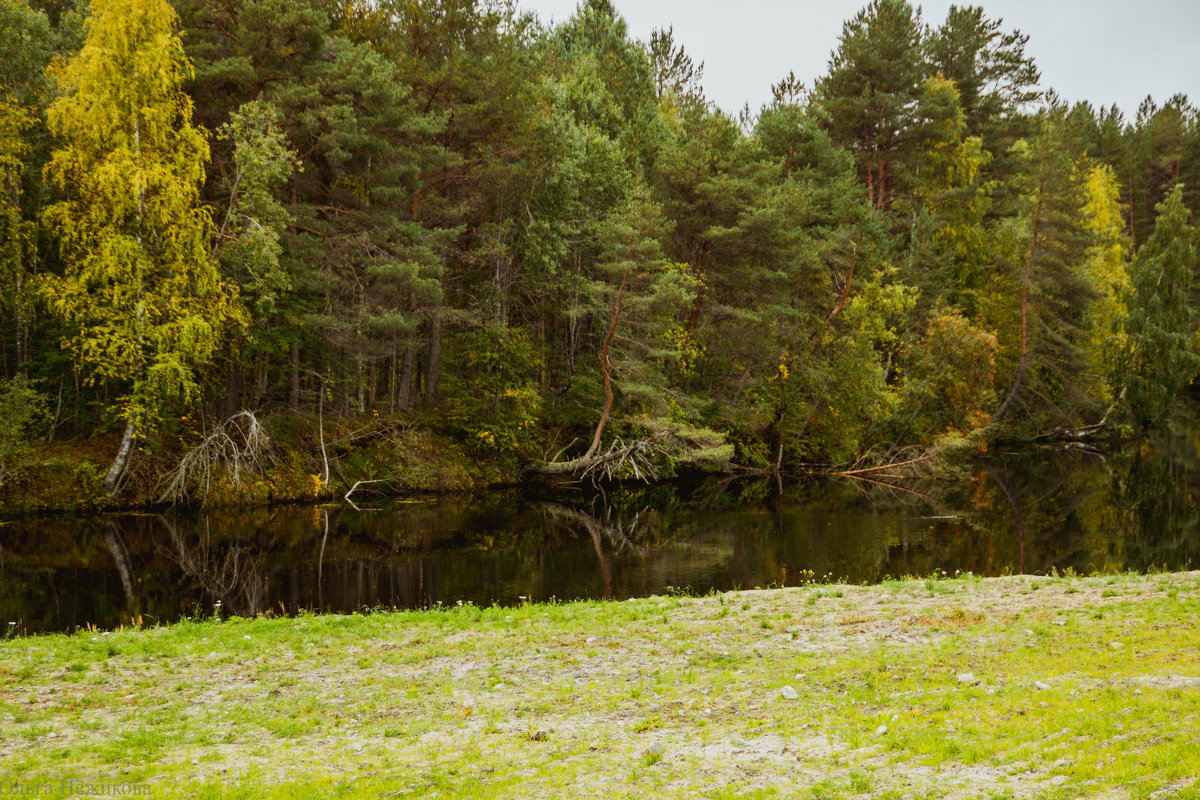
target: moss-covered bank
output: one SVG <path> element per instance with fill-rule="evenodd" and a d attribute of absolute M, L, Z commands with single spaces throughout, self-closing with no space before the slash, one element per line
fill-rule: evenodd
<path fill-rule="evenodd" d="M 159 629 L 17 639 L 0 643 L 0 777 L 5 786 L 114 786 L 144 796 L 221 798 L 368 797 L 631 797 L 796 798 L 1011 797 L 1197 798 L 1200 794 L 1200 660 L 1200 572 L 1169 575 L 895 581 L 872 587 L 824 586 L 630 601 L 481 609 L 469 606 L 414 613 L 191 622 Z"/>
<path fill-rule="evenodd" d="M 319 421 L 314 417 L 280 415 L 264 420 L 271 441 L 261 469 L 243 474 L 236 484 L 219 464 L 213 470 L 206 494 L 195 479 L 187 503 L 220 506 L 307 502 L 343 496 L 356 481 L 378 481 L 361 487 L 359 492 L 382 491 L 394 494 L 417 492 L 462 492 L 515 483 L 519 479 L 520 461 L 516 455 L 483 448 L 431 426 L 405 425 L 376 418 Z M 195 443 L 201 436 L 179 425 L 144 444 L 127 483 L 117 497 L 110 499 L 103 487 L 104 476 L 120 442 L 116 433 L 41 446 L 25 455 L 23 468 L 0 487 L 0 515 L 61 511 L 86 511 L 144 507 L 162 503 L 162 477 L 176 467 L 185 451 L 184 442 Z M 328 487 L 324 479 L 328 462 Z"/>

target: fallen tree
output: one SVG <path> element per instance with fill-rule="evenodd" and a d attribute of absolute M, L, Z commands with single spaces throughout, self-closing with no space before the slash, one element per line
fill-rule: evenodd
<path fill-rule="evenodd" d="M 524 470 L 525 476 L 573 476 L 577 478 L 589 478 L 594 482 L 618 480 L 631 478 L 648 482 L 659 479 L 665 473 L 683 465 L 701 468 L 720 468 L 729 463 L 732 448 L 719 433 L 676 423 L 645 420 L 638 423 L 643 432 L 642 436 L 616 437 L 606 446 L 593 445 L 580 457 L 563 461 L 552 460 L 528 464 Z"/>

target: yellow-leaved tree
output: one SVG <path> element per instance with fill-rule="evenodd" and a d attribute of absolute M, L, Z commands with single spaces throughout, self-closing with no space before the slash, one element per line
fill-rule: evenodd
<path fill-rule="evenodd" d="M 1127 349 L 1125 326 L 1128 315 L 1126 299 L 1132 289 L 1127 264 L 1130 250 L 1121 213 L 1119 189 L 1112 169 L 1106 165 L 1097 165 L 1090 168 L 1083 186 L 1085 196 L 1084 223 L 1092 241 L 1079 268 L 1083 278 L 1094 294 L 1085 310 L 1085 321 L 1089 332 L 1084 344 L 1085 361 L 1091 374 L 1084 384 L 1091 394 L 1107 404 L 1111 403 L 1119 387 L 1112 385 L 1121 379 L 1115 375 L 1115 363 Z"/>
<path fill-rule="evenodd" d="M 198 199 L 209 151 L 205 133 L 192 124 L 193 105 L 181 87 L 192 71 L 175 30 L 178 18 L 165 0 L 92 0 L 85 44 L 57 75 L 64 94 L 48 109 L 48 122 L 59 142 L 46 169 L 64 199 L 46 209 L 44 219 L 59 240 L 67 266 L 63 275 L 46 281 L 45 294 L 53 308 L 74 325 L 68 344 L 91 372 L 91 380 L 108 379 L 123 388 L 120 414 L 125 423 L 123 439 L 105 481 L 106 490 L 116 494 L 127 475 L 137 440 L 155 427 L 168 398 L 190 403 L 198 392 L 195 370 L 211 361 L 225 327 L 242 321 L 234 289 L 222 281 L 208 255 L 213 223 Z"/>

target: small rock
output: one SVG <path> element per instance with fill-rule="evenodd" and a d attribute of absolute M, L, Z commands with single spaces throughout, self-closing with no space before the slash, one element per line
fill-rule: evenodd
<path fill-rule="evenodd" d="M 731 744 L 735 747 L 740 748 L 748 746 L 748 742 L 746 740 L 739 738 L 735 738 L 731 740 Z"/>
<path fill-rule="evenodd" d="M 987 695 L 995 695 L 997 690 L 993 687 L 988 687 L 986 691 Z"/>
<path fill-rule="evenodd" d="M 548 741 L 549 735 L 545 730 L 539 729 L 528 734 L 528 738 L 530 741 L 541 742 Z"/>
<path fill-rule="evenodd" d="M 194 757 L 191 761 L 191 762 L 193 766 L 198 766 L 199 764 L 199 760 L 195 758 Z"/>
<path fill-rule="evenodd" d="M 57 738 L 58 735 L 57 732 L 51 732 L 48 734 L 48 738 L 52 739 Z"/>
<path fill-rule="evenodd" d="M 659 741 L 655 741 L 650 746 L 647 751 L 648 754 L 661 757 L 665 752 L 666 749 L 665 744 Z"/>
<path fill-rule="evenodd" d="M 586 638 L 586 643 L 590 644 L 596 641 L 598 637 L 594 636 L 590 636 Z"/>
<path fill-rule="evenodd" d="M 1064 626 L 1066 625 L 1066 621 L 1062 619 L 1056 619 L 1052 621 L 1052 623 L 1058 626 Z"/>
<path fill-rule="evenodd" d="M 1141 695 L 1142 693 L 1143 692 L 1139 689 L 1135 689 L 1133 692 L 1134 695 Z"/>
<path fill-rule="evenodd" d="M 499 682 L 492 686 L 492 691 L 499 691 L 505 688 L 506 684 L 502 682 Z"/>
<path fill-rule="evenodd" d="M 1068 765 L 1072 762 L 1068 758 L 1062 757 L 1053 762 L 1052 767 L 1059 767 Z"/>
<path fill-rule="evenodd" d="M 881 725 L 876 729 L 875 734 L 877 736 L 882 736 L 886 734 L 888 730 L 887 725 Z"/>
<path fill-rule="evenodd" d="M 1040 701 L 1038 705 L 1043 708 L 1049 707 L 1049 703 L 1044 701 Z"/>
<path fill-rule="evenodd" d="M 788 700 L 796 700 L 799 696 L 797 691 L 792 686 L 788 685 L 781 688 L 781 693 L 784 698 Z"/>
<path fill-rule="evenodd" d="M 1025 628 L 1024 631 L 1025 634 L 1030 636 L 1034 635 L 1034 631 L 1031 629 Z"/>
<path fill-rule="evenodd" d="M 1061 786 L 1065 784 L 1069 781 L 1069 777 L 1060 775 L 1061 776 L 1056 776 L 1051 779 L 1050 783 L 1055 786 Z"/>
<path fill-rule="evenodd" d="M 955 677 L 957 681 L 962 684 L 974 684 L 979 683 L 972 672 L 962 672 Z"/>
<path fill-rule="evenodd" d="M 1110 647 L 1115 650 L 1123 649 L 1124 645 L 1122 642 L 1113 641 L 1115 642 L 1110 643 Z"/>
<path fill-rule="evenodd" d="M 1041 681 L 1035 681 L 1034 685 L 1037 689 L 1042 690 L 1050 690 L 1051 686 Z"/>

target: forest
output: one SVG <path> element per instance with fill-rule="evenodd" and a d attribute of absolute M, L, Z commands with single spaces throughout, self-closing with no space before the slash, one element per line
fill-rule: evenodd
<path fill-rule="evenodd" d="M 319 489 L 387 477 L 380 471 L 343 471 L 336 454 L 409 429 L 430 430 L 476 459 L 497 459 L 529 473 L 655 478 L 693 469 L 849 469 L 1004 443 L 1123 442 L 1164 422 L 1200 374 L 1197 212 L 1200 208 L 1200 115 L 1183 95 L 1125 110 L 1064 103 L 1025 51 L 1027 37 L 977 6 L 952 7 L 945 20 L 926 20 L 908 0 L 874 0 L 844 25 L 825 74 L 810 85 L 782 75 L 769 105 L 732 116 L 705 99 L 702 67 L 668 29 L 636 41 L 610 0 L 586 0 L 559 25 L 486 0 L 0 0 L 0 485 L 26 492 L 51 460 L 79 474 L 86 453 L 96 491 L 180 500 L 217 481 L 267 469 L 274 440 L 303 441 L 302 468 Z"/>

